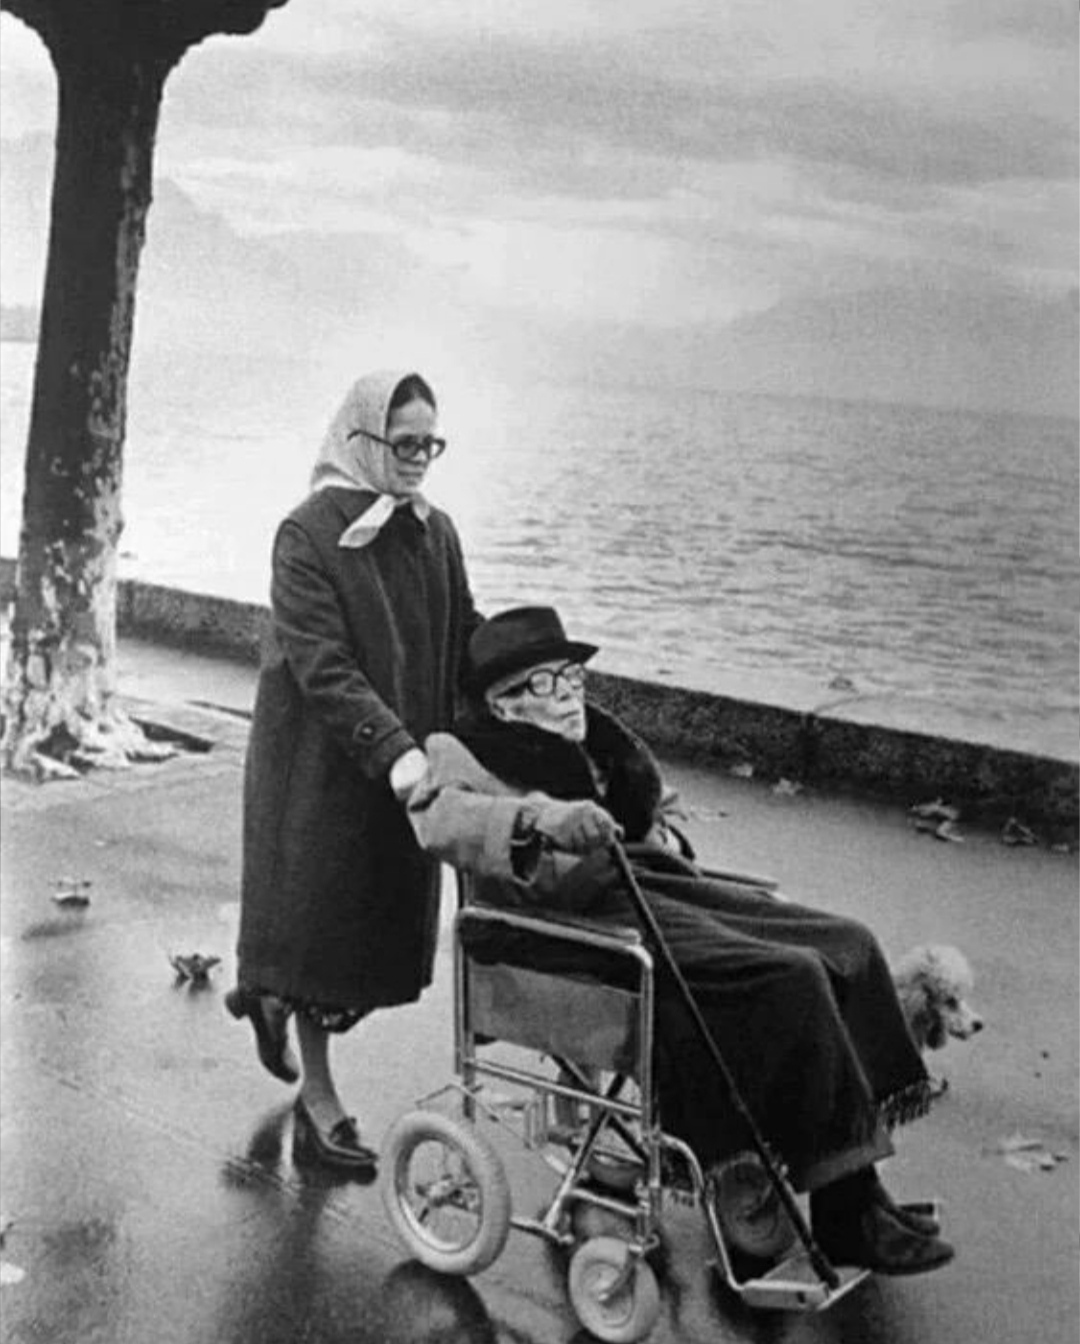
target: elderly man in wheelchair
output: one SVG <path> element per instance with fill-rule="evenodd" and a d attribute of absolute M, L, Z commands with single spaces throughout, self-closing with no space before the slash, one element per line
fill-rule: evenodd
<path fill-rule="evenodd" d="M 655 1073 L 663 1131 L 688 1147 L 705 1170 L 715 1169 L 759 1135 L 776 1155 L 792 1190 L 807 1193 L 813 1239 L 833 1263 L 896 1275 L 929 1272 L 953 1258 L 932 1206 L 897 1203 L 882 1184 L 875 1165 L 892 1152 L 890 1130 L 925 1113 L 931 1100 L 930 1081 L 904 1021 L 884 955 L 870 931 L 852 920 L 777 898 L 769 885 L 705 872 L 695 864 L 689 842 L 669 824 L 659 767 L 647 747 L 618 720 L 585 700 L 585 666 L 596 647 L 569 640 L 554 609 L 526 606 L 502 612 L 479 626 L 469 645 L 471 705 L 452 735 L 436 734 L 426 741 L 429 775 L 408 800 L 409 814 L 421 844 L 474 879 L 481 904 L 530 916 L 576 917 L 622 925 L 636 922 L 617 855 L 623 853 L 694 1005 L 661 983 L 656 998 Z M 591 946 L 480 928 L 472 930 L 471 955 L 570 975 L 590 971 L 617 984 L 617 960 Z M 723 1057 L 725 1078 L 692 1020 L 694 1006 Z"/>

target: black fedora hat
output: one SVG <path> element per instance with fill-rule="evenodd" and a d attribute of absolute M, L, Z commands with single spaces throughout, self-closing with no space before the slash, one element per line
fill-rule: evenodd
<path fill-rule="evenodd" d="M 508 609 L 488 619 L 475 630 L 469 641 L 467 679 L 471 690 L 482 692 L 505 675 L 545 661 L 561 658 L 584 663 L 598 651 L 597 645 L 569 640 L 557 612 L 551 607 L 528 606 Z"/>

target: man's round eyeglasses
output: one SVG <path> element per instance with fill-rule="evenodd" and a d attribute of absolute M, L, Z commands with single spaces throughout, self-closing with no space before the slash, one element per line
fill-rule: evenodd
<path fill-rule="evenodd" d="M 350 439 L 360 434 L 382 444 L 390 449 L 396 459 L 402 462 L 414 462 L 422 458 L 428 462 L 438 457 L 446 450 L 447 441 L 440 437 L 405 435 L 393 441 L 362 429 L 355 429 L 346 436 Z"/>
<path fill-rule="evenodd" d="M 525 679 L 508 687 L 502 694 L 517 695 L 528 691 L 537 697 L 544 698 L 551 696 L 555 693 L 558 681 L 562 680 L 571 690 L 577 691 L 583 689 L 586 679 L 586 669 L 581 663 L 569 663 L 555 670 L 540 669 L 532 673 Z"/>

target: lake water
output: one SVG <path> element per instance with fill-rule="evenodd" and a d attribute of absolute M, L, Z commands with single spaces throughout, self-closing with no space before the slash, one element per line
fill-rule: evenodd
<path fill-rule="evenodd" d="M 430 497 L 450 510 L 460 528 L 478 602 L 484 611 L 519 602 L 553 602 L 574 634 L 602 645 L 601 668 L 709 689 L 835 700 L 839 676 L 913 724 L 1065 755 L 1075 753 L 1077 732 L 1078 480 L 1077 425 L 1068 421 L 752 395 L 550 386 L 539 382 L 522 391 L 494 388 L 444 397 L 444 425 L 452 447 L 432 471 Z M 345 387 L 310 368 L 246 356 L 143 355 L 133 374 L 126 455 L 124 573 L 212 594 L 266 600 L 270 540 L 279 518 L 303 495 L 317 442 Z M 2 346 L 2 553 L 15 555 L 33 347 Z"/>

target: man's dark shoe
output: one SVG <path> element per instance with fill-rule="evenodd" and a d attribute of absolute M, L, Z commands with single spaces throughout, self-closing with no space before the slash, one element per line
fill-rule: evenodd
<path fill-rule="evenodd" d="M 873 1202 L 859 1210 L 853 1209 L 845 1213 L 834 1211 L 813 1221 L 813 1234 L 823 1252 L 837 1265 L 854 1265 L 887 1275 L 915 1275 L 942 1267 L 954 1258 L 955 1252 L 951 1245 L 938 1237 L 922 1235 L 912 1230 L 879 1203 Z"/>
<path fill-rule="evenodd" d="M 927 1202 L 909 1203 L 897 1203 L 880 1180 L 876 1178 L 873 1191 L 873 1199 L 881 1207 L 889 1212 L 908 1229 L 924 1236 L 935 1237 L 941 1233 L 941 1222 L 932 1203 Z"/>
<path fill-rule="evenodd" d="M 287 1031 L 288 1011 L 273 996 L 262 996 L 239 986 L 226 993 L 224 1000 L 226 1010 L 237 1020 L 247 1017 L 251 1023 L 255 1034 L 258 1057 L 265 1068 L 274 1076 L 287 1083 L 295 1083 L 300 1077 L 299 1066 L 288 1042 Z"/>

